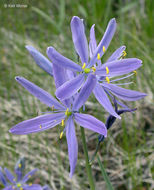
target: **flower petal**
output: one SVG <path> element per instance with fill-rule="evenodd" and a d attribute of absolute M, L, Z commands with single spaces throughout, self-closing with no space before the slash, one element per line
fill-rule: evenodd
<path fill-rule="evenodd" d="M 135 101 L 140 99 L 146 96 L 147 94 L 132 90 L 122 88 L 116 85 L 112 84 L 103 83 L 102 86 L 111 91 L 114 95 L 123 100 L 131 101 Z"/>
<path fill-rule="evenodd" d="M 90 40 L 89 45 L 90 57 L 91 59 L 97 47 L 97 45 L 95 35 L 95 27 L 94 29 L 95 25 L 96 24 L 93 24 L 90 30 Z M 97 60 L 98 66 L 101 66 L 101 60 Z"/>
<path fill-rule="evenodd" d="M 94 55 L 93 53 L 93 57 L 92 57 L 88 66 L 89 67 L 90 67 L 96 63 L 97 59 L 98 52 L 100 55 L 100 57 L 102 57 L 104 53 L 103 51 L 103 47 L 104 45 L 106 51 L 108 47 L 116 30 L 116 20 L 114 18 L 110 20 L 108 24 L 107 28 L 102 39 L 96 49 Z"/>
<path fill-rule="evenodd" d="M 76 136 L 75 132 L 75 128 L 73 119 L 74 118 L 70 117 L 69 118 L 66 125 L 66 135 L 68 147 L 69 162 L 70 164 L 70 177 L 72 177 L 74 173 L 77 161 L 78 151 L 78 145 Z"/>
<path fill-rule="evenodd" d="M 53 75 L 56 87 L 56 89 L 60 87 L 62 85 L 67 81 L 69 80 L 68 71 L 68 70 L 64 69 L 64 68 L 54 64 L 53 67 Z M 67 99 L 61 102 L 68 107 L 70 106 L 71 102 L 71 100 L 69 99 Z M 71 71 L 69 70 L 70 72 L 69 73 L 73 71 Z"/>
<path fill-rule="evenodd" d="M 10 182 L 14 184 L 15 182 L 15 178 L 10 171 L 6 168 L 4 168 L 5 174 L 7 178 Z"/>
<path fill-rule="evenodd" d="M 96 84 L 96 76 L 92 74 L 89 74 L 85 83 L 76 97 L 74 101 L 72 110 L 74 111 L 78 111 L 86 101 L 89 97 Z"/>
<path fill-rule="evenodd" d="M 25 175 L 22 180 L 22 183 L 26 183 L 30 178 L 32 176 L 38 171 L 38 169 L 34 169 L 32 170 Z"/>
<path fill-rule="evenodd" d="M 13 187 L 14 186 L 8 186 L 4 188 L 2 189 L 4 190 L 14 190 Z"/>
<path fill-rule="evenodd" d="M 96 98 L 99 102 L 104 108 L 106 110 L 112 115 L 120 119 L 122 118 L 117 114 L 112 106 L 112 105 L 108 97 L 103 89 L 100 85 L 101 84 L 97 83 L 93 91 L 94 94 Z"/>
<path fill-rule="evenodd" d="M 117 61 L 108 62 L 104 64 L 99 68 L 96 70 L 96 74 L 100 76 L 106 76 L 111 77 L 109 76 L 113 77 L 122 75 L 127 74 L 137 69 L 142 66 L 142 61 L 136 58 L 127 58 L 129 59 L 115 60 Z M 108 67 L 109 71 L 108 75 L 106 72 L 106 67 Z"/>
<path fill-rule="evenodd" d="M 92 116 L 88 114 L 75 113 L 74 116 L 75 116 L 75 120 L 77 123 L 78 124 L 83 127 L 95 132 L 103 135 L 106 137 L 107 137 L 107 129 L 104 123 L 103 123 L 99 120 Z"/>
<path fill-rule="evenodd" d="M 53 114 L 48 114 L 40 116 L 27 120 L 24 121 L 12 127 L 9 131 L 11 133 L 21 135 L 32 133 L 35 133 L 49 129 L 54 127 L 60 123 L 61 123 L 61 120 L 65 118 L 65 117 L 64 113 L 55 113 Z"/>
<path fill-rule="evenodd" d="M 42 190 L 42 187 L 41 186 L 37 184 L 27 185 L 26 184 L 23 186 L 24 190 Z"/>
<path fill-rule="evenodd" d="M 15 78 L 17 82 L 18 82 L 27 90 L 33 95 L 36 97 L 42 102 L 48 106 L 51 107 L 54 105 L 54 108 L 57 109 L 64 109 L 66 108 L 62 105 L 54 98 L 47 92 L 36 85 L 29 81 L 23 77 L 18 76 Z"/>
<path fill-rule="evenodd" d="M 90 59 L 94 53 L 96 48 L 97 48 L 97 45 L 95 35 L 95 24 L 93 24 L 90 30 L 90 38 L 89 45 L 90 55 Z"/>
<path fill-rule="evenodd" d="M 26 48 L 32 56 L 34 59 L 37 65 L 45 71 L 52 76 L 53 72 L 52 74 L 52 63 L 43 55 L 33 47 L 28 45 L 25 46 Z"/>
<path fill-rule="evenodd" d="M 66 82 L 56 90 L 56 94 L 55 92 L 57 98 L 60 98 L 58 99 L 63 100 L 69 98 L 75 94 L 81 87 L 84 81 L 85 75 L 86 74 L 79 74 L 78 76 L 73 79 Z"/>
<path fill-rule="evenodd" d="M 2 168 L 0 166 L 0 183 L 1 181 L 3 185 L 6 186 L 7 184 L 6 178 L 5 177 L 2 171 Z"/>
<path fill-rule="evenodd" d="M 14 170 L 16 174 L 17 178 L 17 181 L 20 181 L 22 177 L 23 172 L 24 174 L 25 164 L 25 158 L 23 157 L 21 157 L 16 163 Z"/>
<path fill-rule="evenodd" d="M 88 63 L 88 45 L 85 33 L 85 27 L 84 29 L 83 19 L 82 21 L 79 17 L 75 16 L 74 16 L 71 21 L 71 25 L 72 37 L 76 51 L 80 57 L 82 63 Z"/>
<path fill-rule="evenodd" d="M 59 53 L 52 47 L 48 47 L 47 50 L 47 54 L 50 59 L 54 65 L 55 64 L 56 64 L 62 67 L 66 67 L 64 68 L 69 69 L 75 71 L 82 71 L 82 70 L 81 66 L 80 66 L 71 60 L 65 57 Z"/>
<path fill-rule="evenodd" d="M 122 46 L 116 50 L 109 58 L 107 61 L 107 62 L 111 62 L 117 60 L 122 56 L 123 52 L 126 48 L 126 46 Z"/>

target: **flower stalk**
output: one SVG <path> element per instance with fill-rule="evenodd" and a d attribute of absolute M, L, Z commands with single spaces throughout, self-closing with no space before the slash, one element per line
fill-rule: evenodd
<path fill-rule="evenodd" d="M 91 190 L 95 190 L 95 185 L 92 173 L 91 166 L 90 162 L 89 161 L 88 151 L 87 148 L 85 135 L 84 128 L 82 127 L 80 127 L 81 135 L 82 142 L 83 146 L 85 159 L 86 163 L 86 168 L 89 182 L 90 188 Z"/>

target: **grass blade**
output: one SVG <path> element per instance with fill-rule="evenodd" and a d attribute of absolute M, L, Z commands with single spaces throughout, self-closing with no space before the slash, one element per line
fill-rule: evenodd
<path fill-rule="evenodd" d="M 102 173 L 102 175 L 106 183 L 108 190 L 114 190 L 108 176 L 104 168 L 100 159 L 98 155 L 97 156 L 98 163 Z"/>

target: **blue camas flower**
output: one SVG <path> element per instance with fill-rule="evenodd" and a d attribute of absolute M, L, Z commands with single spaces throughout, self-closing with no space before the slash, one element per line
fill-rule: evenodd
<path fill-rule="evenodd" d="M 29 52 L 35 61 L 38 66 L 52 76 L 53 74 L 52 63 L 43 55 L 37 50 L 33 47 L 29 45 L 24 46 L 26 47 L 26 48 Z"/>
<path fill-rule="evenodd" d="M 63 133 L 66 132 L 66 135 L 68 147 L 68 152 L 70 164 L 70 178 L 73 175 L 77 161 L 78 147 L 75 131 L 74 121 L 79 125 L 102 135 L 105 137 L 107 136 L 107 130 L 104 123 L 103 123 L 91 115 L 79 113 L 79 110 L 88 98 L 90 94 L 96 83 L 96 77 L 92 74 L 90 74 L 82 89 L 72 98 L 66 100 L 62 103 L 59 102 L 47 92 L 37 86 L 26 79 L 22 77 L 16 77 L 17 82 L 18 82 L 33 95 L 36 97 L 42 102 L 53 109 L 53 112 L 48 114 L 42 115 L 22 122 L 16 125 L 10 129 L 10 133 L 21 135 L 43 131 L 56 126 L 60 123 L 64 128 L 60 134 L 60 138 L 62 138 Z M 59 78 L 59 74 L 57 75 L 53 74 L 58 77 L 56 77 L 56 85 L 60 85 L 61 81 L 63 83 L 61 79 L 65 78 Z"/>
<path fill-rule="evenodd" d="M 17 162 L 14 172 L 15 170 L 16 177 L 6 168 L 4 168 L 4 172 L 3 173 L 1 166 L 0 169 L 0 180 L 5 187 L 3 190 L 42 190 L 42 187 L 40 185 L 36 184 L 27 184 L 27 181 L 32 177 L 30 176 L 34 175 L 37 170 L 38 169 L 35 169 L 29 172 L 24 176 L 23 177 L 23 172 L 25 167 L 24 162 L 24 157 Z"/>
<path fill-rule="evenodd" d="M 88 45 L 85 33 L 84 25 L 83 20 L 76 16 L 72 18 L 71 24 L 72 36 L 74 44 L 76 51 L 80 58 L 82 65 L 82 67 L 59 53 L 52 47 L 48 47 L 47 52 L 48 57 L 49 57 L 53 64 L 70 70 L 74 73 L 75 77 L 57 88 L 56 95 L 60 100 L 64 100 L 71 97 L 73 95 L 80 89 L 85 81 L 89 79 L 88 76 L 93 75 L 97 82 L 92 90 L 96 98 L 103 107 L 112 115 L 118 118 L 121 118 L 115 111 L 107 95 L 106 94 L 106 90 L 112 92 L 116 96 L 124 100 L 133 101 L 143 98 L 146 94 L 135 91 L 129 90 L 124 89 L 113 84 L 110 78 L 120 76 L 134 71 L 138 69 L 141 65 L 142 61 L 135 58 L 119 59 L 127 53 L 124 52 L 125 46 L 123 46 L 116 50 L 108 60 L 105 64 L 101 64 L 101 58 L 106 51 L 115 32 L 116 28 L 116 23 L 115 19 L 111 19 L 108 25 L 104 35 L 97 47 L 94 29 L 94 24 L 90 31 L 90 41 L 89 45 L 90 55 L 90 60 L 89 58 Z"/>

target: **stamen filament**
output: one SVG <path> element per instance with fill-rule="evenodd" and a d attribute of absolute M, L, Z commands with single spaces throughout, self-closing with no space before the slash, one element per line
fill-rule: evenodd
<path fill-rule="evenodd" d="M 50 108 L 52 108 L 52 111 L 54 111 L 54 105 Z"/>

